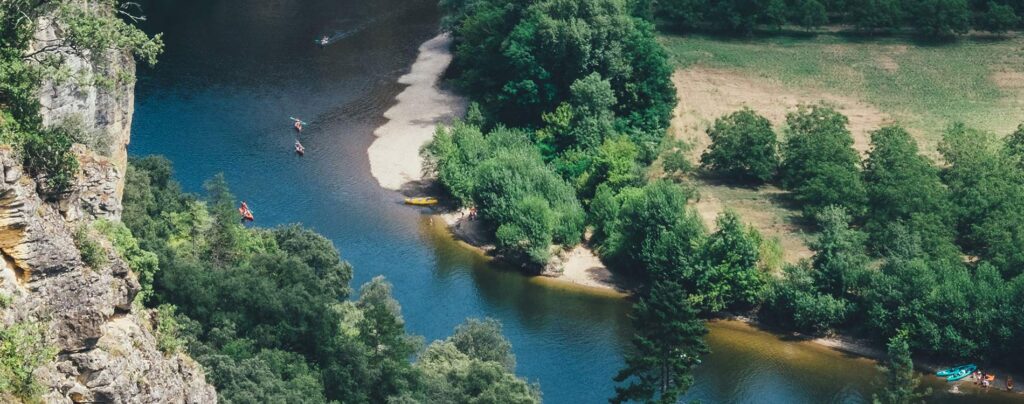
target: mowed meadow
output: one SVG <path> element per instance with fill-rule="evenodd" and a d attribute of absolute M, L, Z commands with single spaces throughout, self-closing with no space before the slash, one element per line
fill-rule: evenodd
<path fill-rule="evenodd" d="M 1024 120 L 1024 36 L 1018 35 L 1003 38 L 969 37 L 950 43 L 926 44 L 903 38 L 869 37 L 851 37 L 833 34 L 820 34 L 813 37 L 786 35 L 740 39 L 726 39 L 701 35 L 663 36 L 662 40 L 677 67 L 692 80 L 729 81 L 733 79 L 752 84 L 754 97 L 743 100 L 711 96 L 711 102 L 747 104 L 771 119 L 772 111 L 758 110 L 758 92 L 776 97 L 789 95 L 801 102 L 825 101 L 837 104 L 838 109 L 851 108 L 857 117 L 851 116 L 851 129 L 859 138 L 857 124 L 872 126 L 876 123 L 899 123 L 907 127 L 921 142 L 922 149 L 931 154 L 945 127 L 954 122 L 962 122 L 969 126 L 1005 136 Z M 679 96 L 685 104 L 687 96 L 684 85 Z M 775 108 L 786 106 L 771 102 Z M 706 117 L 710 123 L 717 117 Z"/>

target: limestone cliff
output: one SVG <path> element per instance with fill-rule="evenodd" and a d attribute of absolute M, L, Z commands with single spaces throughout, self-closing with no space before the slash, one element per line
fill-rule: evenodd
<path fill-rule="evenodd" d="M 93 141 L 76 149 L 82 168 L 80 180 L 83 184 L 73 190 L 73 194 L 63 199 L 60 211 L 71 220 L 86 216 L 116 218 L 120 216 L 128 147 L 134 104 L 134 86 L 135 62 L 130 54 L 112 49 L 100 58 L 88 51 L 76 52 L 61 45 L 61 27 L 50 19 L 42 18 L 28 52 L 47 47 L 55 50 L 51 53 L 59 55 L 68 77 L 59 81 L 47 80 L 42 83 L 39 93 L 40 113 L 44 127 L 73 123 L 76 128 Z M 106 79 L 98 86 L 96 78 Z"/>
<path fill-rule="evenodd" d="M 153 313 L 131 305 L 140 288 L 137 277 L 108 241 L 99 241 L 105 264 L 87 265 L 75 242 L 75 230 L 97 218 L 119 220 L 133 105 L 133 83 L 118 78 L 113 86 L 73 80 L 43 83 L 40 93 L 41 113 L 44 125 L 60 125 L 72 120 L 97 143 L 73 146 L 81 168 L 72 192 L 57 202 L 44 201 L 37 193 L 36 180 L 27 175 L 13 149 L 0 145 L 0 293 L 6 301 L 0 307 L 0 325 L 34 321 L 45 325 L 47 342 L 59 351 L 51 362 L 34 372 L 46 389 L 44 402 L 165 403 L 215 403 L 218 397 L 198 364 L 182 353 L 165 353 L 158 349 Z M 103 58 L 80 57 L 69 51 L 60 56 L 72 75 L 134 75 L 134 61 L 130 55 L 115 51 Z M 59 25 L 43 19 L 39 25 L 32 48 L 58 43 L 62 34 Z M 14 399 L 0 396 L 2 402 Z"/>

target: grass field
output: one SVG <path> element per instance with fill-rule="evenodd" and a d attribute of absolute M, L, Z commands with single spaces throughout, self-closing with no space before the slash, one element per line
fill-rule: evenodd
<path fill-rule="evenodd" d="M 851 39 L 833 35 L 821 35 L 811 38 L 784 36 L 737 40 L 690 35 L 661 37 L 679 69 L 701 68 L 728 71 L 809 93 L 819 92 L 862 100 L 914 131 L 926 143 L 923 148 L 931 150 L 946 126 L 957 120 L 973 127 L 1006 135 L 1024 120 L 1024 36 L 1005 39 L 965 39 L 955 43 L 939 45 L 921 45 L 908 40 L 889 38 Z"/>
<path fill-rule="evenodd" d="M 825 101 L 849 117 L 856 149 L 863 154 L 869 150 L 869 132 L 893 122 L 905 125 L 918 140 L 924 153 L 937 158 L 936 147 L 944 128 L 957 121 L 1005 136 L 1024 120 L 1024 37 L 996 40 L 965 39 L 955 43 L 931 46 L 900 39 L 886 38 L 856 40 L 834 35 L 803 37 L 781 36 L 740 40 L 691 35 L 661 37 L 677 68 L 673 78 L 680 100 L 670 129 L 675 137 L 686 140 L 692 147 L 691 159 L 695 162 L 710 143 L 705 131 L 716 118 L 747 105 L 767 118 L 780 130 L 787 114 L 801 103 Z M 692 180 L 702 197 L 693 204 L 709 226 L 720 211 L 730 208 L 769 239 L 777 239 L 783 261 L 792 262 L 812 256 L 806 243 L 814 236 L 793 208 L 785 203 L 785 192 L 770 185 L 752 189 L 714 183 L 698 177 Z"/>

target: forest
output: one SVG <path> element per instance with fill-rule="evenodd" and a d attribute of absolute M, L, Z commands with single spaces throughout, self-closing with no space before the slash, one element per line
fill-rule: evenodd
<path fill-rule="evenodd" d="M 392 286 L 381 276 L 353 291 L 349 286 L 353 268 L 342 260 L 331 242 L 319 234 L 295 225 L 267 229 L 242 227 L 235 200 L 221 175 L 206 182 L 206 198 L 184 193 L 173 179 L 170 162 L 158 156 L 132 160 L 126 184 L 122 233 L 117 233 L 120 224 L 101 224 L 112 229 L 106 232 L 142 279 L 144 292 L 137 303 L 157 308 L 160 346 L 168 351 L 184 350 L 203 365 L 222 402 L 486 402 L 539 403 L 540 387 L 514 375 L 515 357 L 496 319 L 470 319 L 456 328 L 450 337 L 427 344 L 405 331 L 400 305 L 392 296 Z"/>
<path fill-rule="evenodd" d="M 1006 0 L 821 0 L 645 0 L 636 2 L 637 14 L 664 24 L 667 28 L 685 31 L 706 31 L 730 34 L 749 35 L 758 30 L 767 32 L 790 28 L 809 30 L 829 26 L 844 27 L 851 32 L 872 35 L 909 32 L 921 38 L 932 40 L 948 40 L 973 30 L 1001 34 L 1020 28 L 1024 22 L 1024 4 L 1018 1 Z"/>
<path fill-rule="evenodd" d="M 544 1 L 507 3 L 489 0 L 443 1 L 445 27 L 456 40 L 451 80 L 474 101 L 465 120 L 437 131 L 434 141 L 423 149 L 428 169 L 461 204 L 477 206 L 494 233 L 499 255 L 534 269 L 546 263 L 554 250 L 586 242 L 612 270 L 642 282 L 634 297 L 635 349 L 616 381 L 623 383 L 613 401 L 677 397 L 693 381 L 687 376 L 705 347 L 700 337 L 705 332 L 697 319 L 746 312 L 769 324 L 814 335 L 841 333 L 869 337 L 898 351 L 1012 366 L 1024 358 L 1017 341 L 1024 337 L 1021 302 L 1024 294 L 1020 251 L 1024 244 L 1021 198 L 1024 185 L 1024 124 L 1013 134 L 993 134 L 956 124 L 946 129 L 939 147 L 943 166 L 922 155 L 914 138 L 899 125 L 876 128 L 865 160 L 854 149 L 847 118 L 826 104 L 806 104 L 789 113 L 781 129 L 748 108 L 718 118 L 708 131 L 712 144 L 695 166 L 680 155 L 688 146 L 664 137 L 674 100 L 668 59 L 655 37 L 652 20 L 673 21 L 692 9 L 759 12 L 759 7 L 783 7 L 787 5 L 717 2 L 713 8 L 702 2 Z M 733 212 L 723 212 L 710 231 L 689 203 L 700 196 L 686 179 L 697 174 L 744 186 L 772 183 L 781 186 L 815 232 L 812 259 L 785 265 L 765 265 L 773 252 L 765 239 Z M 701 24 L 743 21 L 748 17 L 690 15 Z M 1010 14 L 1017 18 L 1004 5 L 991 2 L 985 7 Z M 931 27 L 931 34 L 959 33 L 963 30 Z M 732 27 L 728 30 L 747 30 L 764 21 L 755 14 L 748 28 Z M 686 25 L 682 28 L 718 29 L 723 27 Z M 656 159 L 665 170 L 650 169 Z"/>

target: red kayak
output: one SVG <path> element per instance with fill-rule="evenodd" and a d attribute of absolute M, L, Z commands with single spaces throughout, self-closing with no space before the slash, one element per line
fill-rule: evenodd
<path fill-rule="evenodd" d="M 243 220 L 248 221 L 253 221 L 254 217 L 251 210 L 248 207 L 244 200 L 238 210 Z"/>

